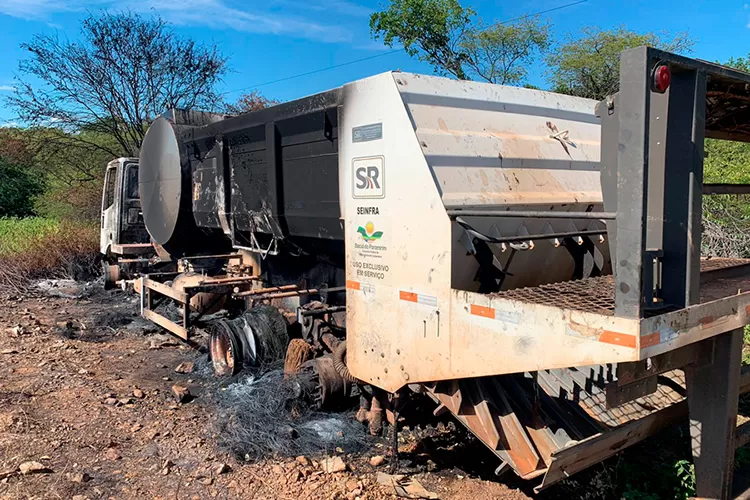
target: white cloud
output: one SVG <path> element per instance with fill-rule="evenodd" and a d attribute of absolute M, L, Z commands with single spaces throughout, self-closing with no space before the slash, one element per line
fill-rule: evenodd
<path fill-rule="evenodd" d="M 332 12 L 354 17 L 363 17 L 368 16 L 374 11 L 365 6 L 356 3 L 350 0 L 308 0 L 304 1 L 298 0 L 271 0 L 275 5 L 288 6 L 293 8 L 319 12 L 331 13 Z"/>
<path fill-rule="evenodd" d="M 3 0 L 0 3 L 0 13 L 15 17 L 26 19 L 39 19 L 47 17 L 50 13 L 76 11 L 81 10 L 85 8 L 83 0 Z M 87 4 L 100 3 L 95 1 Z"/>
<path fill-rule="evenodd" d="M 172 0 L 129 0 L 124 2 L 130 10 L 145 12 L 153 10 L 170 22 L 181 25 L 208 26 L 217 29 L 230 29 L 243 32 L 276 34 L 327 42 L 345 42 L 351 40 L 352 36 L 351 32 L 341 26 L 321 23 L 294 15 L 264 12 L 259 9 L 235 8 L 227 4 L 225 0 L 187 0 L 177 3 Z"/>
<path fill-rule="evenodd" d="M 333 43 L 350 42 L 353 38 L 353 32 L 339 22 L 328 22 L 328 13 L 334 12 L 347 17 L 359 17 L 368 15 L 371 11 L 352 0 L 268 0 L 265 4 L 248 6 L 251 2 L 246 3 L 234 0 L 32 0 L 0 0 L 0 14 L 27 19 L 45 19 L 51 14 L 62 12 L 83 12 L 88 9 L 105 8 L 120 10 L 129 10 L 142 13 L 156 13 L 173 24 L 220 29 L 227 29 L 250 33 L 273 34 Z M 325 21 L 310 18 L 314 14 Z M 309 16 L 302 15 L 305 11 Z"/>
<path fill-rule="evenodd" d="M 15 87 L 14 87 L 10 85 L 0 85 L 0 91 L 3 91 L 12 92 L 16 90 Z"/>
<path fill-rule="evenodd" d="M 353 48 L 358 50 L 376 52 L 381 52 L 393 50 L 395 48 L 400 48 L 400 46 L 388 47 L 378 41 L 370 40 L 357 45 L 354 45 Z"/>

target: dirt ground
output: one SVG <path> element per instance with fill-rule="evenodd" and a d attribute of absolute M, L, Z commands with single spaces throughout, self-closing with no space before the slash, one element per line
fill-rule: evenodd
<path fill-rule="evenodd" d="M 38 291 L 22 296 L 0 295 L 0 498 L 72 498 L 76 500 L 106 498 L 200 499 L 205 498 L 284 499 L 361 499 L 396 498 L 392 487 L 376 483 L 377 473 L 390 471 L 386 443 L 374 441 L 372 449 L 358 456 L 340 455 L 348 471 L 329 474 L 320 469 L 320 456 L 279 459 L 270 458 L 255 464 L 240 463 L 216 447 L 213 423 L 216 414 L 210 402 L 210 383 L 202 376 L 174 372 L 179 363 L 197 360 L 199 352 L 161 333 L 138 317 L 136 299 L 121 292 L 107 292 L 91 288 L 88 298 L 64 298 L 79 291 L 61 288 L 55 296 Z M 442 499 L 528 499 L 520 490 L 455 467 L 464 454 L 483 454 L 476 448 L 460 451 L 443 450 L 431 459 L 421 458 L 419 467 L 413 464 L 414 451 L 422 444 L 406 443 L 402 469 Z M 185 385 L 196 398 L 188 403 L 178 403 L 171 390 L 173 384 Z M 369 459 L 380 454 L 387 457 L 382 465 L 372 466 Z M 27 474 L 19 473 L 19 467 L 33 470 Z"/>

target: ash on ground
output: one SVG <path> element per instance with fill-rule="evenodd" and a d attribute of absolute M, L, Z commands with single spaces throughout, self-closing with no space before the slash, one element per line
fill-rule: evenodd
<path fill-rule="evenodd" d="M 327 413 L 314 410 L 307 402 L 303 389 L 305 385 L 297 378 L 285 378 L 283 369 L 275 369 L 260 375 L 246 375 L 217 391 L 216 398 L 218 407 L 217 428 L 220 446 L 241 459 L 254 461 L 271 456 L 291 457 L 301 455 L 314 455 L 334 452 L 359 453 L 371 447 L 373 443 L 364 426 L 355 420 L 352 413 Z"/>
<path fill-rule="evenodd" d="M 97 281 L 83 282 L 70 279 L 43 279 L 32 282 L 31 289 L 37 291 L 47 296 L 71 299 L 79 299 L 87 297 L 99 289 L 102 285 Z"/>

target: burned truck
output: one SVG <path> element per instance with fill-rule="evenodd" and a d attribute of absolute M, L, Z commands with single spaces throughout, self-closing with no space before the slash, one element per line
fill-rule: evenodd
<path fill-rule="evenodd" d="M 269 346 L 269 305 L 281 310 L 293 336 L 289 356 L 318 373 L 318 399 L 330 401 L 353 386 L 369 387 L 364 413 L 377 424 L 381 414 L 392 415 L 404 390 L 422 393 L 435 401 L 435 413 L 450 412 L 498 457 L 498 472 L 512 471 L 544 488 L 612 455 L 684 417 L 689 410 L 694 436 L 699 495 L 726 498 L 735 444 L 749 441 L 747 428 L 735 429 L 738 395 L 747 385 L 740 371 L 741 328 L 750 322 L 750 293 L 750 266 L 746 260 L 700 259 L 703 137 L 748 141 L 749 74 L 643 47 L 622 53 L 620 92 L 601 102 L 541 91 L 391 71 L 263 110 L 184 129 L 171 117 L 158 118 L 149 128 L 140 156 L 139 187 L 144 223 L 153 242 L 178 259 L 209 258 L 222 263 L 211 272 L 197 266 L 190 281 L 175 287 L 176 273 L 143 274 L 138 285 L 143 315 L 188 340 L 199 314 L 191 304 L 198 295 L 243 302 L 246 312 L 211 326 L 211 357 L 218 374 L 234 373 L 259 359 Z M 165 297 L 184 305 L 181 320 L 160 315 L 154 304 Z M 261 308 L 256 323 L 246 315 Z"/>

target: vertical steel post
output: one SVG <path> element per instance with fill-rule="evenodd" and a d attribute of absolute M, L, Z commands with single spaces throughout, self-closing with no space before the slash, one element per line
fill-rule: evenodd
<path fill-rule="evenodd" d="M 737 329 L 701 342 L 701 349 L 713 349 L 713 356 L 710 363 L 700 366 L 690 365 L 686 370 L 687 396 L 689 406 L 691 446 L 694 460 L 696 477 L 696 496 L 700 498 L 725 499 L 730 498 L 733 474 L 740 374 L 743 337 L 743 329 Z"/>
<path fill-rule="evenodd" d="M 673 74 L 669 92 L 669 106 L 666 131 L 666 149 L 664 175 L 663 250 L 661 297 L 666 305 L 681 308 L 699 302 L 700 249 L 701 233 L 703 161 L 704 152 L 706 73 L 699 70 L 675 70 Z"/>
<path fill-rule="evenodd" d="M 620 64 L 619 129 L 617 149 L 617 231 L 615 273 L 615 313 L 619 316 L 633 318 L 642 317 L 644 304 L 642 299 L 644 254 L 645 249 L 648 178 L 647 174 L 649 146 L 650 69 L 648 47 L 640 47 L 622 52 Z"/>
<path fill-rule="evenodd" d="M 620 317 L 643 318 L 647 310 L 661 307 L 682 308 L 699 302 L 700 252 L 707 68 L 656 50 L 641 47 L 623 52 L 621 56 L 620 92 L 617 98 L 618 136 L 616 164 L 617 192 L 616 248 L 613 266 L 615 270 L 615 312 Z M 728 499 L 731 490 L 743 331 L 738 329 L 701 342 L 698 347 L 711 362 L 698 362 L 685 368 L 692 444 L 696 475 L 697 497 Z M 672 77 L 667 94 L 661 95 L 652 89 L 652 69 L 662 63 L 671 65 Z M 612 133 L 603 134 L 602 148 L 613 148 Z M 602 152 L 602 160 L 609 166 L 613 161 L 613 154 Z M 602 121 L 611 133 L 612 124 L 608 114 Z M 610 168 L 606 184 L 613 181 Z"/>

